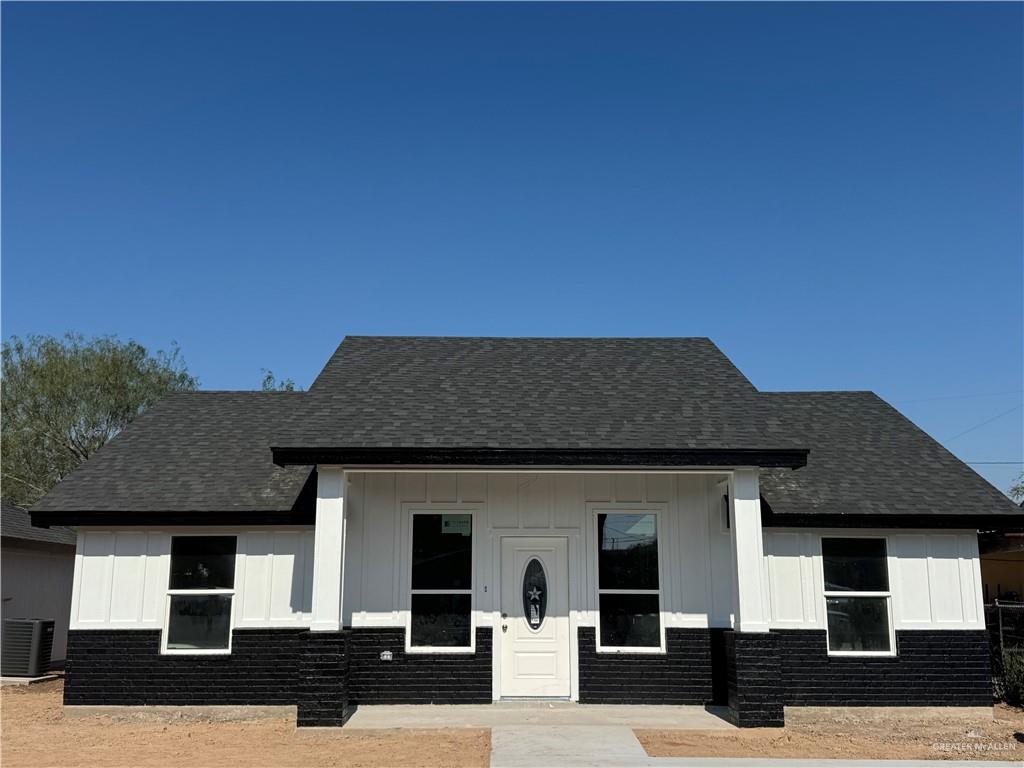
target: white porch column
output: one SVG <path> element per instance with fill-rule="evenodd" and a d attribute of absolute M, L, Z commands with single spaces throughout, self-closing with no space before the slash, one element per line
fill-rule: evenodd
<path fill-rule="evenodd" d="M 343 469 L 332 467 L 317 467 L 318 471 L 312 593 L 312 631 L 336 632 L 342 629 L 342 610 L 346 512 L 345 514 L 346 477 Z"/>
<path fill-rule="evenodd" d="M 769 628 L 769 601 L 767 580 L 764 565 L 764 554 L 758 474 L 758 468 L 741 468 L 734 471 L 732 480 L 730 498 L 730 514 L 731 518 L 730 535 L 734 569 L 733 598 L 734 630 L 741 632 L 767 632 Z"/>

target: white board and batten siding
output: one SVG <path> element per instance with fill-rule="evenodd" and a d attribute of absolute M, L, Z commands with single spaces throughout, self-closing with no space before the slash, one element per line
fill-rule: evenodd
<path fill-rule="evenodd" d="M 724 568 L 728 570 L 729 534 L 708 535 L 709 527 L 718 526 L 715 485 L 709 476 L 647 473 L 453 473 L 374 472 L 351 473 L 346 501 L 347 543 L 343 607 L 346 626 L 406 626 L 409 601 L 410 536 L 411 516 L 416 512 L 468 512 L 474 514 L 474 626 L 491 626 L 498 620 L 500 589 L 498 569 L 502 536 L 543 535 L 566 537 L 569 546 L 570 608 L 575 626 L 593 626 L 596 614 L 596 513 L 601 512 L 656 512 L 658 516 L 663 621 L 666 627 L 707 627 L 710 613 L 726 624 L 729 620 L 729 583 L 713 606 L 710 600 L 713 571 L 721 568 L 721 552 L 727 553 Z"/>
<path fill-rule="evenodd" d="M 728 529 L 722 525 L 721 488 L 713 475 L 656 473 L 471 473 L 353 472 L 348 475 L 343 620 L 346 626 L 406 626 L 408 620 L 411 517 L 414 511 L 471 512 L 474 516 L 474 626 L 494 626 L 499 616 L 501 537 L 507 535 L 564 536 L 569 546 L 570 612 L 574 627 L 595 625 L 597 616 L 596 517 L 597 512 L 658 512 L 662 615 L 664 627 L 728 627 L 731 622 L 733 568 Z M 70 629 L 162 628 L 165 617 L 172 534 L 230 534 L 238 536 L 233 626 L 238 628 L 303 627 L 311 622 L 313 527 L 239 528 L 79 529 Z M 887 541 L 895 629 L 980 628 L 984 626 L 977 538 L 972 531 L 894 531 L 766 529 L 764 567 L 769 586 L 772 628 L 821 628 L 825 626 L 820 536 L 882 535 Z"/>
<path fill-rule="evenodd" d="M 822 530 L 794 529 L 789 530 L 769 529 L 764 532 L 765 558 L 771 598 L 771 627 L 779 629 L 825 629 L 824 589 L 820 542 L 822 537 L 882 537 L 886 542 L 894 630 L 926 629 L 984 629 L 984 617 L 977 535 L 972 531 L 906 531 L 846 529 Z"/>
<path fill-rule="evenodd" d="M 233 627 L 240 628 L 300 627 L 309 625 L 311 610 L 313 528 L 297 527 L 252 530 L 237 528 L 140 530 L 136 529 L 104 530 L 83 527 L 79 529 L 70 629 L 163 629 L 170 565 L 171 535 L 199 534 L 238 536 L 233 609 Z"/>

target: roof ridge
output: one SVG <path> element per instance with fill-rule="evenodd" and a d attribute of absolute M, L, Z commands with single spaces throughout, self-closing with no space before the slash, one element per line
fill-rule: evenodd
<path fill-rule="evenodd" d="M 706 336 L 488 336 L 466 335 L 380 335 L 352 334 L 344 336 L 342 340 L 353 339 L 396 340 L 482 340 L 513 341 L 675 341 L 711 341 L 710 337 Z"/>

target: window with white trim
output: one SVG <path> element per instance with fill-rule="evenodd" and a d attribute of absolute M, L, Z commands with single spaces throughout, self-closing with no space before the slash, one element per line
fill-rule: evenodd
<path fill-rule="evenodd" d="M 469 649 L 472 645 L 472 619 L 473 515 L 467 514 L 417 512 L 412 515 L 412 554 L 410 608 L 410 648 Z"/>
<path fill-rule="evenodd" d="M 598 513 L 597 520 L 599 630 L 599 646 L 603 649 L 661 649 L 660 603 L 660 584 L 658 548 L 657 515 L 652 513 Z"/>
<path fill-rule="evenodd" d="M 823 538 L 821 542 L 825 604 L 827 617 L 828 651 L 833 654 L 869 654 L 892 655 L 894 647 L 892 635 L 891 602 L 887 561 L 886 539 L 882 538 Z"/>
<path fill-rule="evenodd" d="M 171 537 L 170 575 L 168 588 L 167 615 L 164 631 L 164 653 L 221 653 L 230 651 L 232 602 L 234 595 L 235 568 L 237 536 L 197 536 L 185 535 Z"/>

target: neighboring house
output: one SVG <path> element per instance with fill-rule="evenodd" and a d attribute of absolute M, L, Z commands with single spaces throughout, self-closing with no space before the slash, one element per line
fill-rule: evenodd
<path fill-rule="evenodd" d="M 786 705 L 990 705 L 991 697 L 977 537 L 978 528 L 1024 527 L 1022 511 L 888 404 L 868 392 L 760 393 L 708 339 L 537 339 L 348 337 L 306 393 L 199 392 L 168 395 L 32 508 L 35 522 L 80 526 L 65 704 L 297 704 L 299 725 L 340 725 L 354 703 L 484 702 L 521 697 L 563 698 L 586 703 L 707 703 L 722 689 L 733 721 L 744 726 L 779 725 Z"/>
<path fill-rule="evenodd" d="M 0 591 L 2 595 L 2 618 L 36 618 L 55 620 L 51 664 L 61 666 L 65 658 L 70 613 L 75 560 L 76 531 L 63 527 L 41 528 L 32 526 L 28 511 L 3 500 L 0 504 Z"/>
<path fill-rule="evenodd" d="M 989 603 L 995 599 L 1024 602 L 1024 533 L 986 532 L 979 537 L 982 576 L 985 602 Z"/>

